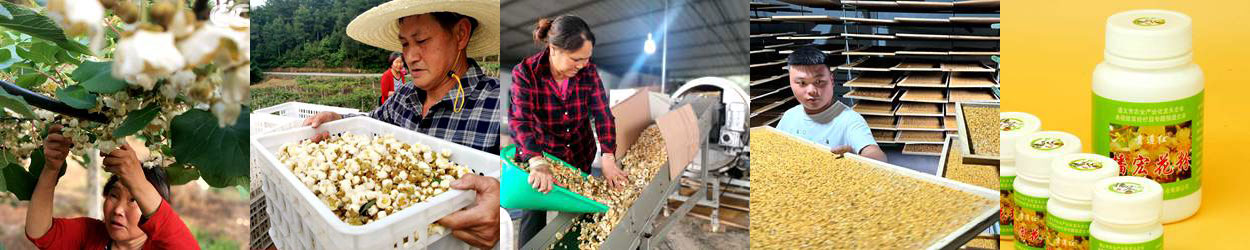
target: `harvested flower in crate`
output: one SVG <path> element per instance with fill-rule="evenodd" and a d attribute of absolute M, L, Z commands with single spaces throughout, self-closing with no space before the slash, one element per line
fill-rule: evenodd
<path fill-rule="evenodd" d="M 304 184 L 342 220 L 350 225 L 361 225 L 382 219 L 411 205 L 416 204 L 448 191 L 451 183 L 461 176 L 471 173 L 470 169 L 451 161 L 452 152 L 448 149 L 437 150 L 427 145 L 401 142 L 390 135 L 366 136 L 344 133 L 316 143 L 307 140 L 282 145 L 278 153 L 279 160 L 290 168 L 297 178 Z"/>

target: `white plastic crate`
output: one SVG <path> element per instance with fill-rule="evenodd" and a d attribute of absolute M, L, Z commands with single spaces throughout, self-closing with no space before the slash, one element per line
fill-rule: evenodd
<path fill-rule="evenodd" d="M 255 114 L 266 114 L 298 118 L 301 120 L 305 118 L 311 117 L 323 111 L 333 112 L 341 114 L 348 114 L 361 113 L 358 109 L 346 108 L 323 105 L 298 102 L 288 102 L 252 111 Z"/>
<path fill-rule="evenodd" d="M 272 133 L 253 138 L 251 142 L 253 148 L 258 149 L 262 163 L 259 170 L 263 179 L 262 186 L 266 196 L 271 226 L 271 237 L 278 248 L 305 249 L 419 249 L 436 246 L 440 249 L 467 249 L 468 245 L 449 236 L 450 230 L 438 235 L 428 235 L 428 227 L 439 219 L 474 202 L 476 193 L 472 191 L 452 190 L 436 196 L 424 202 L 409 206 L 381 220 L 358 226 L 351 225 L 342 221 L 295 176 L 290 169 L 279 161 L 275 153 L 283 144 L 296 142 L 307 139 L 322 131 L 334 134 L 349 133 L 367 136 L 391 134 L 399 141 L 424 144 L 438 150 L 449 149 L 453 152 L 452 161 L 496 179 L 501 174 L 498 156 L 412 131 L 367 117 L 354 117 L 322 124 L 319 129 L 303 127 Z"/>
<path fill-rule="evenodd" d="M 250 132 L 253 137 L 273 131 L 292 128 L 301 125 L 304 119 L 290 116 L 283 116 L 265 113 L 253 113 L 249 115 L 250 128 Z"/>

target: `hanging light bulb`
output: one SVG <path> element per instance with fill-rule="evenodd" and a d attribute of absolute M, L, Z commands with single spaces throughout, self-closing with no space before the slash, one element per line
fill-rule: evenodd
<path fill-rule="evenodd" d="M 648 33 L 648 35 L 647 39 L 644 44 L 644 48 L 643 49 L 646 54 L 654 54 L 656 51 L 656 44 L 654 40 L 653 41 L 652 33 Z"/>

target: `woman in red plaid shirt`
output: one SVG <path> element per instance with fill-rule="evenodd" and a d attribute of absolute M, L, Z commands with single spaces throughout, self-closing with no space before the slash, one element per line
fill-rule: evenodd
<path fill-rule="evenodd" d="M 565 15 L 556 18 L 539 20 L 534 33 L 534 41 L 544 49 L 537 54 L 527 58 L 513 69 L 513 82 L 511 90 L 510 126 L 515 133 L 519 150 L 516 161 L 529 163 L 531 171 L 529 182 L 539 192 L 549 192 L 554 185 L 550 170 L 553 165 L 541 156 L 544 152 L 555 156 L 577 167 L 584 173 L 590 173 L 597 147 L 600 151 L 603 175 L 611 187 L 618 188 L 627 182 L 626 176 L 617 165 L 615 157 L 614 119 L 608 107 L 608 95 L 600 79 L 595 66 L 589 62 L 594 45 L 595 39 L 588 25 L 578 16 Z M 521 241 L 522 246 L 546 225 L 545 211 L 525 211 L 522 218 Z"/>

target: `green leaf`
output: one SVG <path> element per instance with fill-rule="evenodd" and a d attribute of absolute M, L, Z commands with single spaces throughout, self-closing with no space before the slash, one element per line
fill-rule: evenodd
<path fill-rule="evenodd" d="M 21 76 L 16 80 L 16 84 L 21 87 L 28 89 L 32 89 L 32 88 L 40 85 L 45 82 L 46 82 L 47 78 L 41 74 L 37 73 L 30 73 Z"/>
<path fill-rule="evenodd" d="M 153 102 L 144 108 L 136 111 L 130 112 L 118 129 L 114 130 L 113 135 L 116 138 L 120 138 L 131 135 L 143 129 L 155 118 L 160 114 L 160 108 L 159 103 Z"/>
<path fill-rule="evenodd" d="M 30 36 L 48 41 L 68 50 L 72 50 L 84 54 L 90 54 L 90 51 L 84 46 L 76 41 L 69 40 L 63 30 L 52 20 L 46 16 L 42 15 L 31 9 L 7 2 L 0 1 L 0 7 L 4 8 L 11 14 L 12 18 L 4 19 L 0 19 L 0 26 L 15 31 L 30 35 Z"/>
<path fill-rule="evenodd" d="M 55 57 L 60 64 L 81 64 L 82 62 L 77 59 L 72 55 L 70 54 L 68 50 L 62 50 L 58 53 L 56 53 Z"/>
<path fill-rule="evenodd" d="M 170 166 L 165 168 L 169 181 L 170 185 L 183 185 L 190 182 L 200 178 L 199 170 L 189 167 L 183 164 L 174 163 Z"/>
<path fill-rule="evenodd" d="M 249 117 L 250 109 L 244 105 L 235 125 L 222 128 L 218 126 L 217 118 L 209 111 L 193 109 L 173 118 L 170 125 L 171 140 L 174 157 L 181 163 L 194 166 L 198 169 L 201 176 L 211 187 L 224 187 L 239 184 L 239 179 L 247 179 L 249 172 L 249 147 L 247 142 L 249 135 Z"/>
<path fill-rule="evenodd" d="M 61 101 L 72 107 L 82 109 L 89 109 L 96 106 L 96 95 L 89 92 L 86 89 L 79 85 L 73 85 L 57 90 L 56 94 Z"/>
<path fill-rule="evenodd" d="M 6 7 L 2 6 L 0 6 L 0 16 L 1 16 L 7 19 L 13 19 L 13 15 L 12 14 Z"/>
<path fill-rule="evenodd" d="M 8 93 L 4 91 L 0 91 L 0 107 L 6 108 L 20 114 L 25 118 L 30 119 L 37 119 L 36 115 L 33 112 L 30 107 L 22 98 Z"/>
<path fill-rule="evenodd" d="M 6 189 L 17 196 L 21 200 L 28 200 L 30 199 L 36 185 L 37 179 L 35 176 L 25 170 L 20 166 L 15 164 L 11 164 L 3 168 L 3 173 L 5 181 Z"/>
<path fill-rule="evenodd" d="M 122 80 L 114 78 L 111 71 L 112 61 L 99 62 L 85 61 L 76 69 L 71 73 L 71 79 L 79 83 L 87 90 L 94 93 L 113 93 L 125 89 L 127 83 Z"/>
<path fill-rule="evenodd" d="M 14 154 L 8 151 L 2 151 L 4 152 L 0 152 L 0 166 L 6 166 L 11 163 L 16 164 L 20 164 L 20 162 L 19 162 Z"/>
<path fill-rule="evenodd" d="M 56 53 L 63 51 L 63 50 L 55 45 L 44 42 L 35 42 L 31 47 L 29 57 L 27 58 L 35 62 L 46 64 L 57 64 Z"/>

